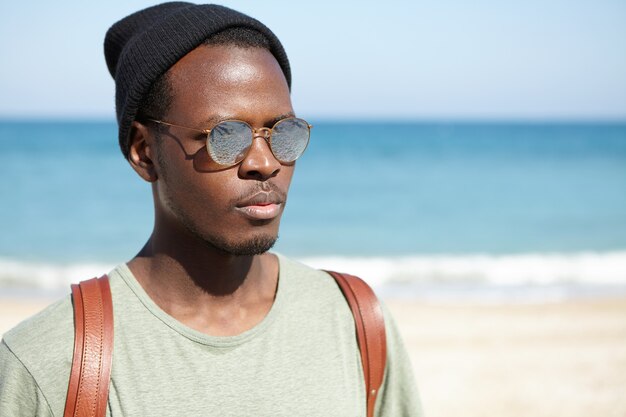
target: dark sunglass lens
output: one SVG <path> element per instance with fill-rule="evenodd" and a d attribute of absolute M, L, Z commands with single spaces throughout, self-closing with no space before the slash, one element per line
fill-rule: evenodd
<path fill-rule="evenodd" d="M 295 118 L 289 118 L 278 122 L 273 128 L 272 132 L 271 143 L 272 151 L 277 159 L 282 162 L 292 162 L 299 158 L 303 153 L 308 145 L 310 133 L 309 126 L 307 122 L 301 119 Z"/>
<path fill-rule="evenodd" d="M 244 122 L 238 121 L 224 121 L 215 126 L 211 131 L 208 137 L 207 146 L 209 154 L 216 163 L 223 165 L 233 165 L 243 160 L 251 144 L 252 134 L 250 126 Z"/>

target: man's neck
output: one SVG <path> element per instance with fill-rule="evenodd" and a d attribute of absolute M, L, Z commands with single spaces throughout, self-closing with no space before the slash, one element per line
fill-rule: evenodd
<path fill-rule="evenodd" d="M 276 256 L 271 254 L 248 256 L 239 256 L 225 253 L 202 242 L 187 241 L 183 243 L 172 244 L 173 239 L 154 233 L 139 254 L 127 264 L 144 290 L 159 307 L 182 323 L 196 330 L 216 336 L 226 336 L 239 334 L 253 327 L 261 321 L 270 310 L 276 293 L 278 276 L 278 261 Z"/>

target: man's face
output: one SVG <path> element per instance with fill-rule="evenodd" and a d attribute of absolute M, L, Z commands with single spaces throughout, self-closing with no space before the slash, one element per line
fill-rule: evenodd
<path fill-rule="evenodd" d="M 178 127 L 162 127 L 152 154 L 157 178 L 154 187 L 157 222 L 162 221 L 170 227 L 190 234 L 212 246 L 233 254 L 246 255 L 266 252 L 277 239 L 279 224 L 294 168 L 293 164 L 284 166 L 275 159 L 266 140 L 259 136 L 255 138 L 244 160 L 233 167 L 215 170 L 210 161 L 205 144 L 206 135 Z M 235 119 L 245 121 L 254 128 L 271 127 L 276 121 L 293 114 L 288 87 L 284 76 L 276 60 L 268 50 L 219 45 L 198 47 L 183 58 L 170 69 L 168 78 L 174 98 L 163 121 L 198 129 L 211 129 L 220 121 Z"/>

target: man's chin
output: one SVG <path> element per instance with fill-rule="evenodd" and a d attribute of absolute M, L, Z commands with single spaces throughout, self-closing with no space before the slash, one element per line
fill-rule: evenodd
<path fill-rule="evenodd" d="M 246 256 L 259 255 L 267 252 L 273 247 L 279 236 L 271 235 L 258 235 L 245 240 L 233 242 L 227 241 L 222 241 L 214 239 L 211 241 L 207 241 L 208 244 L 217 249 L 227 254 L 239 256 Z"/>
<path fill-rule="evenodd" d="M 211 233 L 207 231 L 203 231 L 184 216 L 180 216 L 182 223 L 189 233 L 200 241 L 205 243 L 209 247 L 230 255 L 243 256 L 259 255 L 267 252 L 273 247 L 278 238 L 278 230 L 273 228 L 269 230 L 259 230 L 262 228 L 250 228 L 245 231 L 240 231 L 237 233 Z"/>

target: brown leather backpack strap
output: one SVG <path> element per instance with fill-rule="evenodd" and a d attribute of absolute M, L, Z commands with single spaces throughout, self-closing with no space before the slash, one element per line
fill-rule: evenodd
<path fill-rule="evenodd" d="M 355 276 L 330 271 L 326 271 L 335 279 L 342 291 L 353 313 L 365 380 L 367 405 L 367 417 L 373 417 L 376 399 L 383 380 L 386 363 L 386 339 L 384 317 L 379 301 L 371 288 L 362 280 Z"/>
<path fill-rule="evenodd" d="M 65 408 L 64 417 L 105 417 L 107 402 L 112 360 L 113 342 L 113 307 L 108 277 L 105 275 L 100 278 L 94 278 L 72 286 L 72 296 L 74 309 L 75 327 L 74 353 Z"/>

